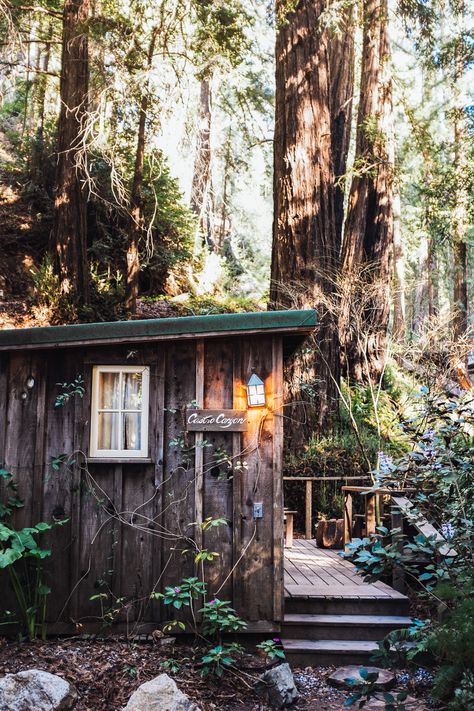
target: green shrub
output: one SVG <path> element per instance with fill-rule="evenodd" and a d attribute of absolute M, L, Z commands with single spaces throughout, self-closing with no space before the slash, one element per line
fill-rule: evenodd
<path fill-rule="evenodd" d="M 4 484 L 6 491 L 6 501 L 0 505 L 0 570 L 7 570 L 20 616 L 20 624 L 29 639 L 35 639 L 39 631 L 44 640 L 46 636 L 46 610 L 47 598 L 51 591 L 44 579 L 43 560 L 51 555 L 51 550 L 43 546 L 42 537 L 54 527 L 63 524 L 65 520 L 50 524 L 41 522 L 31 527 L 16 529 L 9 519 L 14 510 L 23 506 L 23 501 L 18 497 L 17 486 L 9 472 L 1 468 L 0 479 Z M 4 611 L 5 619 L 4 624 L 10 625 L 18 622 L 11 611 Z"/>
<path fill-rule="evenodd" d="M 474 675 L 474 599 L 464 599 L 443 621 L 431 634 L 428 641 L 428 648 L 433 654 L 441 666 L 436 676 L 433 691 L 433 696 L 442 701 L 452 701 L 450 708 L 460 708 L 459 699 L 474 694 Z M 462 709 L 467 709 L 470 707 L 465 705 Z"/>
<path fill-rule="evenodd" d="M 417 630 L 417 649 L 429 651 L 439 666 L 434 682 L 433 695 L 453 709 L 470 708 L 465 705 L 472 694 L 472 679 L 474 672 L 474 578 L 472 562 L 472 542 L 474 538 L 474 492 L 472 484 L 472 474 L 474 463 L 474 400 L 470 394 L 464 396 L 430 393 L 427 388 L 422 388 L 413 406 L 414 416 L 403 423 L 403 434 L 410 447 L 401 457 L 392 460 L 387 454 L 380 458 L 382 465 L 377 472 L 377 486 L 399 489 L 402 484 L 413 490 L 409 520 L 414 525 L 421 518 L 430 522 L 441 535 L 428 537 L 419 534 L 410 539 L 398 533 L 392 543 L 385 528 L 368 539 L 352 541 L 347 556 L 355 562 L 360 573 L 371 581 L 379 579 L 396 565 L 405 571 L 416 595 L 432 613 L 432 623 Z M 387 644 L 395 639 L 397 633 L 389 633 Z M 406 633 L 399 632 L 399 640 L 406 639 Z M 444 611 L 440 619 L 440 609 Z"/>

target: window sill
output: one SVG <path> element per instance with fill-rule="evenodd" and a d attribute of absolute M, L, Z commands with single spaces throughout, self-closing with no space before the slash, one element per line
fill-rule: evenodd
<path fill-rule="evenodd" d="M 154 460 L 150 458 L 142 457 L 144 458 L 135 457 L 137 458 L 113 457 L 87 457 L 87 463 L 96 464 L 100 463 L 109 464 L 111 463 L 116 464 L 153 464 Z"/>

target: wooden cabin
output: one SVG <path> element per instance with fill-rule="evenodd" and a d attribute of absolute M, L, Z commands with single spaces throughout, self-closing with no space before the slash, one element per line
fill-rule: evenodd
<path fill-rule="evenodd" d="M 276 311 L 6 330 L 0 332 L 0 464 L 14 475 L 24 506 L 15 513 L 15 526 L 22 527 L 42 521 L 67 521 L 47 535 L 52 554 L 48 564 L 48 581 L 53 590 L 48 602 L 49 632 L 91 631 L 103 622 L 104 612 L 120 601 L 114 621 L 123 625 L 138 622 L 140 631 L 149 631 L 171 615 L 158 601 L 150 601 L 150 594 L 203 571 L 211 592 L 230 602 L 249 624 L 249 631 L 267 632 L 278 630 L 283 612 L 283 547 L 282 458 L 283 436 L 283 360 L 315 328 L 315 311 Z M 195 552 L 204 549 L 219 555 L 196 565 Z M 200 526 L 207 519 L 226 519 L 219 526 Z"/>

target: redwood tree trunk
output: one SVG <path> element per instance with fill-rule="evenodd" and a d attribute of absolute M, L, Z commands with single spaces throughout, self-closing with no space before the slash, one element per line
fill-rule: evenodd
<path fill-rule="evenodd" d="M 341 329 L 349 377 L 354 381 L 377 380 L 383 371 L 387 332 L 390 310 L 390 289 L 392 269 L 393 229 L 393 163 L 392 94 L 390 64 L 390 48 L 387 29 L 387 0 L 364 0 L 362 71 L 356 141 L 355 169 L 350 192 L 348 214 L 346 219 L 342 258 L 345 284 L 344 301 L 341 320 Z"/>
<path fill-rule="evenodd" d="M 127 257 L 126 292 L 125 305 L 131 313 L 136 313 L 139 288 L 139 274 L 140 270 L 139 243 L 144 231 L 145 223 L 142 192 L 143 184 L 146 137 L 146 122 L 149 100 L 149 87 L 147 82 L 140 101 L 138 126 L 137 131 L 137 144 L 130 199 Z M 151 69 L 158 31 L 156 27 L 152 33 L 147 55 L 147 70 Z"/>
<path fill-rule="evenodd" d="M 345 178 L 351 131 L 354 83 L 355 44 L 354 39 L 354 6 L 351 5 L 343 10 L 339 32 L 332 37 L 328 46 L 330 62 L 330 86 L 331 142 L 335 182 L 335 212 L 337 245 L 338 253 L 341 247 L 344 218 L 345 184 Z"/>
<path fill-rule="evenodd" d="M 271 276 L 270 308 L 314 307 L 318 310 L 319 328 L 315 344 L 302 350 L 289 365 L 287 399 L 290 404 L 284 414 L 290 418 L 286 429 L 290 446 L 294 449 L 302 445 L 314 430 L 321 431 L 329 427 L 338 406 L 337 382 L 339 378 L 338 336 L 335 320 L 326 300 L 333 298 L 338 259 L 335 213 L 335 196 L 331 138 L 329 34 L 318 22 L 325 5 L 323 0 L 302 0 L 280 25 L 276 42 L 276 92 L 274 154 L 274 219 Z M 300 404 L 309 400 L 311 395 L 316 396 L 307 411 Z"/>
<path fill-rule="evenodd" d="M 87 113 L 89 67 L 88 66 L 88 45 L 87 22 L 89 15 L 89 0 L 65 0 L 63 15 L 62 57 L 61 63 L 60 98 L 61 104 L 57 135 L 57 152 L 55 216 L 52 238 L 58 266 L 62 292 L 80 304 L 88 301 L 87 221 L 87 195 L 84 185 L 84 172 L 82 166 L 84 159 L 81 140 Z"/>
<path fill-rule="evenodd" d="M 211 200 L 211 136 L 212 114 L 212 91 L 210 78 L 202 78 L 200 86 L 199 122 L 197 141 L 190 201 L 191 207 L 198 219 L 198 226 L 195 239 L 195 253 L 199 253 L 202 248 L 202 236 L 204 236 L 208 245 L 215 251 L 215 247 L 210 222 L 212 217 L 210 208 Z"/>
<path fill-rule="evenodd" d="M 127 253 L 126 297 L 125 301 L 127 309 L 132 313 L 136 312 L 139 289 L 139 273 L 140 269 L 139 248 L 139 241 L 144 229 L 144 219 L 142 194 L 146 131 L 146 115 L 148 107 L 148 96 L 144 95 L 141 100 L 137 136 L 137 144 L 131 192 L 129 215 L 129 239 Z"/>
<path fill-rule="evenodd" d="M 34 101 L 35 105 L 34 109 L 33 118 L 35 129 L 34 139 L 32 148 L 30 168 L 33 180 L 37 185 L 45 185 L 44 166 L 44 134 L 45 102 L 48 83 L 48 75 L 51 52 L 51 43 L 53 36 L 53 25 L 51 21 L 48 27 L 47 42 L 39 59 L 39 67 L 40 71 L 35 80 L 36 85 L 34 95 Z"/>
<path fill-rule="evenodd" d="M 455 175 L 453 223 L 453 248 L 454 276 L 453 299 L 453 317 L 454 337 L 458 338 L 466 333 L 468 325 L 467 268 L 467 244 L 466 246 L 468 218 L 467 214 L 468 196 L 466 187 L 467 181 L 466 146 L 466 121 L 464 103 L 460 87 L 465 71 L 465 59 L 463 49 L 462 40 L 458 39 L 456 43 L 454 60 L 455 64 L 454 90 L 455 96 L 455 106 L 453 111 L 454 123 L 454 161 Z M 460 14 L 461 25 L 464 25 L 464 3 L 461 3 Z"/>
<path fill-rule="evenodd" d="M 393 209 L 394 224 L 393 231 L 393 249 L 394 271 L 394 287 L 395 285 L 393 300 L 394 304 L 393 325 L 393 334 L 396 339 L 400 340 L 404 340 L 406 333 L 406 310 L 405 287 L 405 261 L 401 228 L 401 215 L 400 194 L 398 188 L 394 194 Z"/>

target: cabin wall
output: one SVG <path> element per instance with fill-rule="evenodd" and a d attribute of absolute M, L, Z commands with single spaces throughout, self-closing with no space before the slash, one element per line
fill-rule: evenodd
<path fill-rule="evenodd" d="M 178 584 L 181 579 L 198 573 L 192 553 L 182 554 L 196 545 L 220 553 L 214 561 L 204 563 L 204 572 L 212 593 L 231 601 L 252 630 L 270 631 L 277 629 L 282 613 L 282 501 L 281 478 L 282 436 L 282 336 L 258 335 L 248 337 L 174 341 L 142 345 L 121 345 L 0 353 L 0 464 L 13 473 L 26 505 L 14 515 L 17 527 L 60 518 L 68 521 L 48 534 L 47 545 L 53 552 L 47 564 L 49 582 L 54 592 L 49 596 L 48 615 L 51 633 L 94 629 L 103 622 L 104 612 L 96 595 L 107 592 L 109 598 L 102 600 L 106 612 L 118 598 L 129 602 L 115 620 L 131 630 L 139 623 L 141 631 L 154 628 L 158 622 L 168 619 L 170 611 L 149 600 L 150 591 Z M 96 364 L 141 364 L 150 366 L 149 463 L 93 462 L 88 460 L 92 366 Z M 253 367 L 265 381 L 269 410 L 249 409 L 249 431 L 242 433 L 190 433 L 184 436 L 189 453 L 170 443 L 183 437 L 185 406 L 194 400 L 205 409 L 229 408 L 246 409 L 245 383 Z M 61 382 L 71 382 L 79 373 L 85 378 L 85 398 L 76 397 L 60 408 L 53 407 Z M 208 517 L 226 518 L 230 524 L 203 532 L 198 524 Z M 253 502 L 264 502 L 264 518 L 254 521 L 252 513 Z M 55 470 L 51 461 L 64 453 L 69 460 Z M 216 452 L 227 452 L 229 465 L 216 463 Z M 29 376 L 36 380 L 33 389 L 25 386 Z"/>

